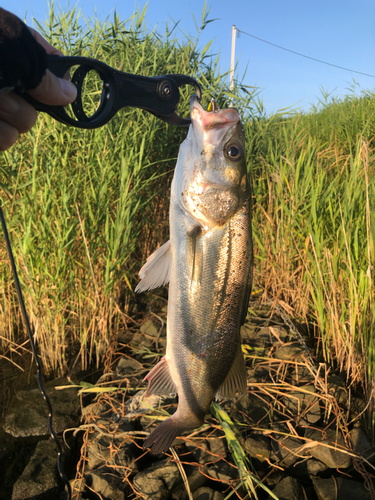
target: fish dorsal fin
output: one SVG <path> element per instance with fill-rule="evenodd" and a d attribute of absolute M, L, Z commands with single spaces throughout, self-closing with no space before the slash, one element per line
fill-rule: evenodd
<path fill-rule="evenodd" d="M 167 242 L 150 255 L 139 273 L 141 280 L 136 287 L 135 292 L 138 293 L 163 286 L 169 283 L 172 262 L 171 245 L 170 239 Z"/>
<path fill-rule="evenodd" d="M 232 366 L 225 380 L 216 393 L 214 397 L 227 398 L 231 398 L 235 397 L 236 393 L 242 394 L 246 393 L 247 387 L 247 376 L 244 358 L 241 347 L 241 343 L 239 342 L 236 356 Z"/>
<path fill-rule="evenodd" d="M 166 357 L 163 357 L 159 363 L 157 363 L 144 379 L 148 381 L 147 395 L 155 394 L 158 395 L 164 395 L 173 393 L 177 393 L 177 389 L 175 384 L 172 378 L 168 363 Z"/>

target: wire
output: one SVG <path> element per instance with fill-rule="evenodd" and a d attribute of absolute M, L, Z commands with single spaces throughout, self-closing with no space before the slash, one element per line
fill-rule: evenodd
<path fill-rule="evenodd" d="M 373 75 L 361 72 L 347 68 L 343 67 L 327 62 L 308 56 L 292 50 L 286 48 L 270 42 L 253 35 L 236 28 L 238 32 L 239 32 L 263 42 L 281 49 L 292 53 L 305 58 L 324 64 L 344 70 L 355 73 L 370 77 L 375 78 L 375 75 Z"/>
<path fill-rule="evenodd" d="M 69 481 L 64 472 L 62 462 L 62 449 L 58 438 L 52 426 L 52 420 L 53 416 L 51 403 L 42 383 L 42 366 L 36 350 L 26 309 L 18 276 L 7 228 L 0 200 L 0 219 L 12 268 L 17 292 L 22 313 L 28 334 L 34 358 L 37 368 L 37 378 L 39 389 L 48 407 L 48 429 L 54 441 L 57 448 L 57 466 L 60 478 L 67 488 L 67 492 L 68 500 L 70 500 L 72 491 Z"/>

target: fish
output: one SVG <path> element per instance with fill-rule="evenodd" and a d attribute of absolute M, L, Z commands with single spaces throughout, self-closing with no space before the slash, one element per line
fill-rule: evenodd
<path fill-rule="evenodd" d="M 174 393 L 178 395 L 178 404 L 176 412 L 154 429 L 144 442 L 144 449 L 149 448 L 153 455 L 167 451 L 176 437 L 203 425 L 205 415 L 214 398 L 232 398 L 246 392 L 247 383 L 245 363 L 241 346 L 240 327 L 245 322 L 252 285 L 253 254 L 251 220 L 251 192 L 245 154 L 245 137 L 238 110 L 234 108 L 220 109 L 214 105 L 211 112 L 204 110 L 196 95 L 190 98 L 191 124 L 186 138 L 180 147 L 171 188 L 170 211 L 170 239 L 149 257 L 139 273 L 141 280 L 136 288 L 136 293 L 169 284 L 167 318 L 167 337 L 166 354 L 145 377 L 148 383 L 147 394 L 164 395 Z"/>

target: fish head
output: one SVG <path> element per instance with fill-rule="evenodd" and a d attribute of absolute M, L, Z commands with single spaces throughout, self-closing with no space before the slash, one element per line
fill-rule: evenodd
<path fill-rule="evenodd" d="M 191 123 L 187 138 L 181 146 L 176 171 L 176 194 L 182 207 L 195 219 L 205 226 L 223 225 L 242 205 L 248 194 L 248 185 L 245 155 L 245 145 L 244 134 L 239 115 L 238 110 L 234 108 L 223 109 L 213 112 L 204 111 L 195 95 L 190 100 Z"/>

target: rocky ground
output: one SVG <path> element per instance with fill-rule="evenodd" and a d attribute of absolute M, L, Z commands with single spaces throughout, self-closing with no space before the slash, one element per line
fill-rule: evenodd
<path fill-rule="evenodd" d="M 167 415 L 175 411 L 176 399 L 172 397 L 145 396 L 144 376 L 165 351 L 165 309 L 155 315 L 152 311 L 140 327 L 134 328 L 120 338 L 107 361 L 105 371 L 95 386 L 60 388 L 71 384 L 65 379 L 47 384 L 54 411 L 54 428 L 66 441 L 65 468 L 71 481 L 74 499 L 122 500 L 127 498 L 222 500 L 229 498 L 247 498 L 291 500 L 341 500 L 374 499 L 375 449 L 364 429 L 362 417 L 366 412 L 364 400 L 345 385 L 343 379 L 324 364 L 316 363 L 301 334 L 291 321 L 285 309 L 274 304 L 268 306 L 252 304 L 253 313 L 242 329 L 243 346 L 248 370 L 248 394 L 234 401 L 218 402 L 224 413 L 208 414 L 203 427 L 178 439 L 168 453 L 160 456 L 152 456 L 142 449 L 143 438 Z M 60 493 L 56 473 L 56 447 L 48 438 L 45 403 L 36 390 L 18 392 L 5 417 L 0 448 L 0 464 L 5 482 L 0 497 L 12 500 L 66 498 L 65 493 Z"/>

